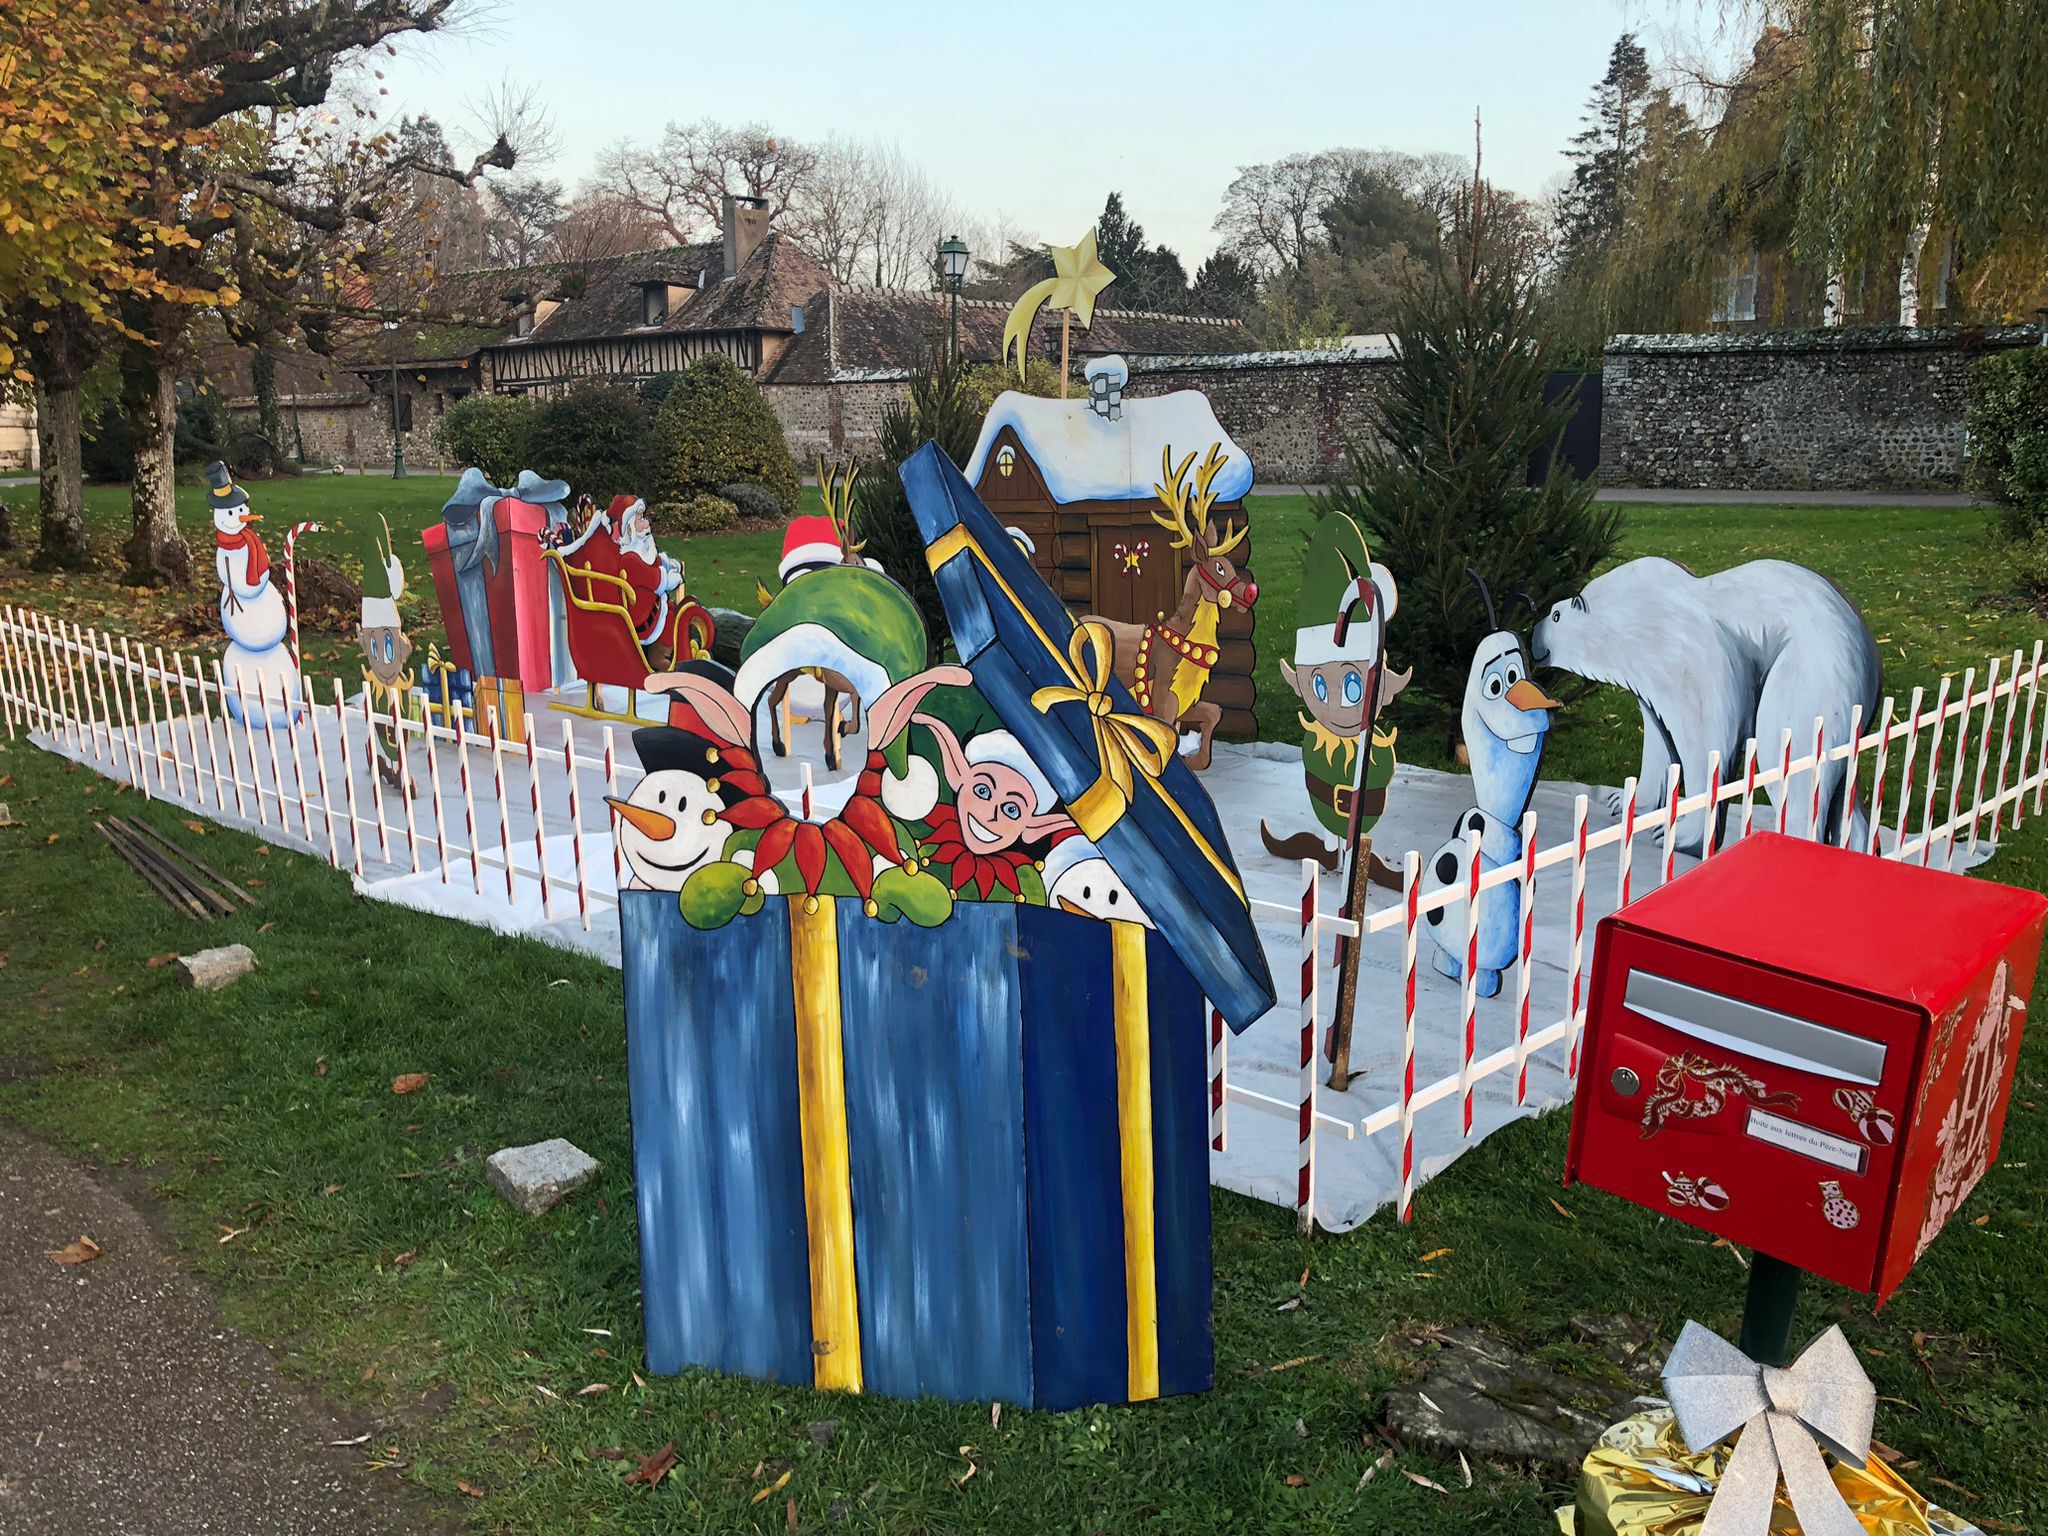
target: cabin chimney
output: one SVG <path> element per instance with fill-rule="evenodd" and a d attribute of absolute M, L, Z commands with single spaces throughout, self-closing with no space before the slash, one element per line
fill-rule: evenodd
<path fill-rule="evenodd" d="M 762 242 L 768 230 L 769 215 L 765 198 L 726 195 L 722 205 L 724 278 L 730 279 L 735 276 Z"/>

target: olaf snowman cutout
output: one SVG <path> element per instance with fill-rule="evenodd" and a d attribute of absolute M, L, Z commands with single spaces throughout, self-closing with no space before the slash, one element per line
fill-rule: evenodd
<path fill-rule="evenodd" d="M 1560 706 L 1531 680 L 1526 648 L 1519 633 L 1499 627 L 1492 599 L 1476 572 L 1468 572 L 1487 610 L 1491 631 L 1475 649 L 1461 706 L 1461 724 L 1477 803 L 1458 818 L 1450 838 L 1431 857 L 1428 867 L 1438 887 L 1467 888 L 1471 874 L 1468 834 L 1478 831 L 1481 874 L 1516 863 L 1523 855 L 1520 825 L 1538 778 L 1552 710 Z M 1478 901 L 1474 991 L 1489 999 L 1500 992 L 1503 971 L 1515 963 L 1519 952 L 1521 890 L 1518 882 L 1510 881 L 1483 892 Z M 1466 915 L 1462 907 L 1434 909 L 1425 915 L 1433 945 L 1432 964 L 1444 976 L 1462 981 L 1467 958 Z"/>
<path fill-rule="evenodd" d="M 264 544 L 250 526 L 261 518 L 249 510 L 247 496 L 224 463 L 215 460 L 204 471 L 215 534 L 215 570 L 221 586 L 220 619 L 229 642 L 221 659 L 225 709 L 234 720 L 253 727 L 289 726 L 296 716 L 300 683 L 297 665 L 285 643 L 290 618 Z"/>

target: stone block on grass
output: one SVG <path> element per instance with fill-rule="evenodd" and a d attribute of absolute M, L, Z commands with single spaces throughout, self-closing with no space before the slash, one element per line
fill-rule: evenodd
<path fill-rule="evenodd" d="M 187 987 L 200 990 L 220 990 L 256 968 L 256 956 L 247 945 L 233 944 L 180 956 L 177 963 L 181 979 Z"/>
<path fill-rule="evenodd" d="M 486 1170 L 491 1184 L 503 1198 L 530 1216 L 539 1216 L 574 1191 L 589 1183 L 602 1166 L 566 1139 L 556 1138 L 531 1145 L 502 1149 L 487 1159 Z"/>

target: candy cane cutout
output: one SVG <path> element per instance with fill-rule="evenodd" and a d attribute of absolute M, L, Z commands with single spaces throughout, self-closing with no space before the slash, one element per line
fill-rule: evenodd
<path fill-rule="evenodd" d="M 532 812 L 535 824 L 534 831 L 542 918 L 544 922 L 551 918 L 549 885 L 546 867 L 546 851 L 543 819 L 540 775 L 536 745 L 537 730 L 529 729 L 524 738 L 529 774 Z"/>
<path fill-rule="evenodd" d="M 1311 1236 L 1314 1225 L 1314 1128 L 1316 1093 L 1318 988 L 1317 983 L 1317 865 L 1311 860 L 1301 861 L 1300 930 L 1301 934 L 1297 1208 L 1297 1235 Z"/>
<path fill-rule="evenodd" d="M 333 805 L 318 712 L 320 705 L 309 696 L 308 719 L 311 731 L 330 867 L 339 869 L 338 847 L 334 825 Z"/>
<path fill-rule="evenodd" d="M 353 765 L 349 748 L 348 727 L 348 711 L 340 679 L 336 677 L 333 681 L 334 706 L 340 735 L 340 768 L 345 787 L 347 816 L 351 841 L 352 868 L 357 880 L 363 878 L 362 823 L 359 813 Z M 374 793 L 374 741 L 366 747 L 365 759 Z"/>
<path fill-rule="evenodd" d="M 1569 1026 L 1568 1075 L 1576 1081 L 1579 1065 L 1579 1038 L 1584 961 L 1583 950 L 1587 850 L 1588 797 L 1582 794 L 1575 797 L 1571 894 L 1572 910 L 1572 931 L 1569 971 L 1570 1022 Z"/>
<path fill-rule="evenodd" d="M 566 718 L 562 719 L 563 758 L 568 780 L 568 801 L 572 833 L 572 858 L 575 872 L 579 919 L 584 932 L 591 932 L 588 885 L 581 825 L 582 807 L 577 759 L 574 749 L 572 722 Z"/>
<path fill-rule="evenodd" d="M 1478 947 L 1480 884 L 1482 869 L 1479 831 L 1475 827 L 1466 833 L 1466 853 L 1468 862 L 1465 964 L 1461 990 L 1462 1052 L 1458 1078 L 1462 1109 L 1463 1135 L 1469 1140 L 1472 1128 L 1472 1063 L 1476 1047 L 1476 979 Z"/>
<path fill-rule="evenodd" d="M 287 615 L 287 650 L 296 674 L 303 672 L 299 622 L 299 608 L 296 589 L 296 541 L 302 535 L 324 531 L 323 525 L 316 521 L 304 521 L 296 524 L 286 532 L 284 540 L 285 560 L 284 598 Z M 301 682 L 301 695 L 305 691 Z"/>
<path fill-rule="evenodd" d="M 469 767 L 464 714 L 458 709 L 455 715 L 456 744 L 458 755 L 459 778 L 464 804 L 469 859 L 475 895 L 482 896 L 479 839 Z"/>
<path fill-rule="evenodd" d="M 1403 1014 L 1403 1059 L 1399 1121 L 1401 1137 L 1401 1171 L 1400 1218 L 1403 1223 L 1411 1222 L 1414 1187 L 1414 1132 L 1416 973 L 1417 964 L 1421 867 L 1419 852 L 1410 849 L 1404 859 Z"/>

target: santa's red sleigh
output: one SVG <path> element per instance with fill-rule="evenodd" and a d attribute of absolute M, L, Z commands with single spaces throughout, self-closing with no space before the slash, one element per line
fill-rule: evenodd
<path fill-rule="evenodd" d="M 633 711 L 635 694 L 649 674 L 710 653 L 716 627 L 708 610 L 686 596 L 679 567 L 662 557 L 651 560 L 619 543 L 619 529 L 627 517 L 645 514 L 640 502 L 620 496 L 607 511 L 595 513 L 582 532 L 543 552 L 555 569 L 566 600 L 565 627 L 570 660 L 589 691 L 584 705 L 555 701 L 553 708 L 584 717 L 638 721 Z M 623 709 L 605 709 L 603 687 L 624 690 Z"/>

